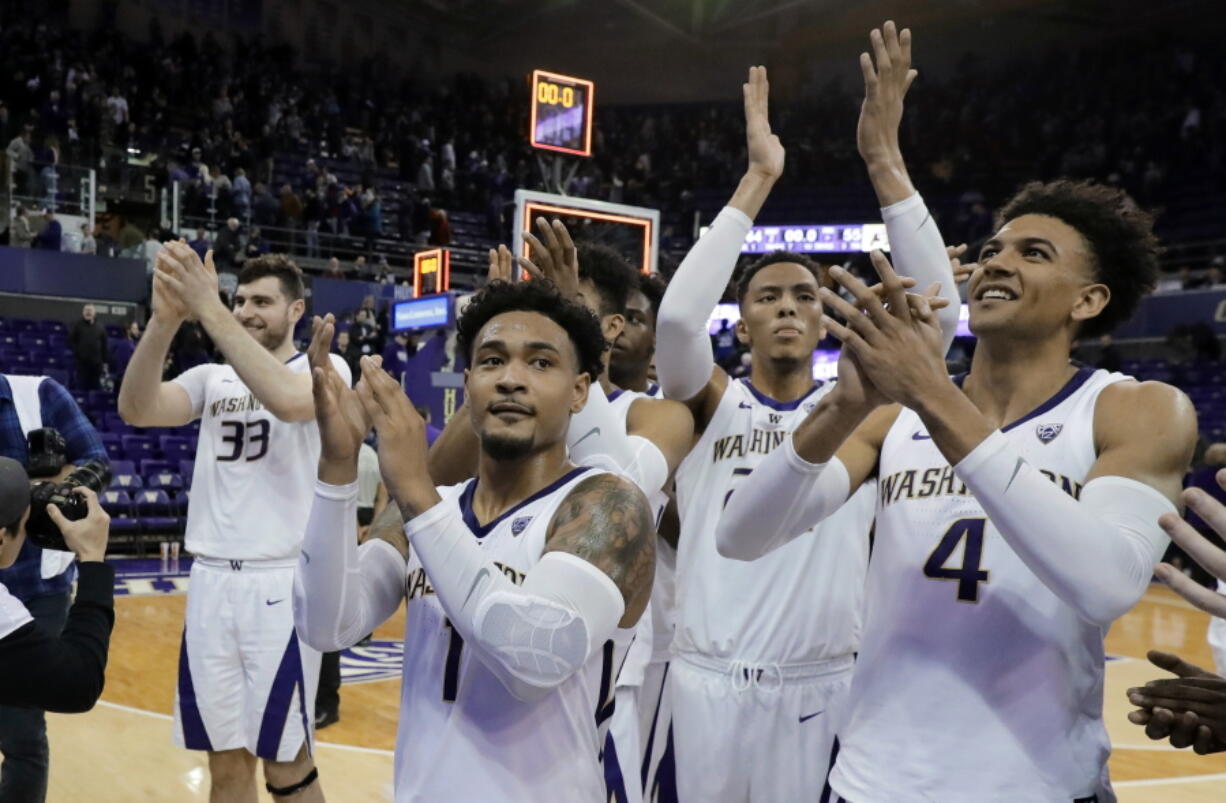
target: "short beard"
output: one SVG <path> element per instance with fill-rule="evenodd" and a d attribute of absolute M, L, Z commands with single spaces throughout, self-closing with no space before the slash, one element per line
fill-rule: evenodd
<path fill-rule="evenodd" d="M 256 339 L 263 347 L 270 351 L 274 351 L 284 343 L 288 328 L 287 326 L 276 330 L 267 326 L 256 334 Z"/>
<path fill-rule="evenodd" d="M 501 435 L 482 434 L 480 438 L 481 448 L 486 455 L 496 462 L 507 462 L 520 460 L 532 453 L 533 449 L 533 438 L 519 438 Z"/>

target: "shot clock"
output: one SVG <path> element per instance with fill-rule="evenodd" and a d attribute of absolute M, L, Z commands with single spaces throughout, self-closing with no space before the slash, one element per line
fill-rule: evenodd
<path fill-rule="evenodd" d="M 592 121 L 594 82 L 587 80 L 541 70 L 534 70 L 532 77 L 532 99 L 530 133 L 531 145 L 536 148 L 584 157 L 592 155 Z"/>

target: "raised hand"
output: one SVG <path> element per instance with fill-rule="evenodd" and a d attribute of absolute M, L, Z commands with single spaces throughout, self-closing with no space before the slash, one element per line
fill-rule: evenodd
<path fill-rule="evenodd" d="M 220 305 L 218 276 L 213 262 L 213 250 L 208 251 L 203 262 L 195 251 L 182 241 L 165 243 L 156 265 L 159 277 L 189 311 L 193 317 L 200 318 L 210 309 Z"/>
<path fill-rule="evenodd" d="M 964 265 L 961 261 L 961 258 L 965 253 L 968 247 L 966 242 L 955 246 L 946 246 L 946 251 L 950 261 L 955 284 L 960 285 L 968 281 L 977 265 L 973 262 Z"/>
<path fill-rule="evenodd" d="M 368 356 L 361 360 L 362 381 L 358 384 L 357 393 L 378 435 L 378 451 L 380 471 L 388 492 L 400 508 L 406 521 L 432 507 L 440 499 L 428 472 L 425 423 L 396 380 L 383 370 L 379 360 Z"/>
<path fill-rule="evenodd" d="M 538 217 L 536 223 L 541 238 L 525 231 L 524 236 L 531 246 L 531 260 L 517 256 L 518 264 L 535 279 L 550 281 L 564 297 L 574 300 L 579 296 L 579 284 L 577 250 L 565 225 L 559 220 L 548 221 L 543 217 Z"/>
<path fill-rule="evenodd" d="M 329 314 L 322 318 L 316 316 L 313 320 L 312 339 L 308 349 L 308 357 L 311 368 L 315 415 L 320 434 L 321 448 L 321 463 L 335 463 L 335 468 L 353 472 L 355 477 L 358 454 L 362 443 L 370 429 L 371 423 L 356 391 L 350 388 L 331 363 L 330 350 L 335 330 L 334 317 Z"/>
<path fill-rule="evenodd" d="M 895 273 L 882 252 L 873 251 L 871 258 L 881 280 L 881 291 L 875 292 L 843 268 L 833 267 L 829 274 L 854 297 L 854 304 L 845 300 L 827 288 L 820 289 L 822 302 L 843 316 L 847 323 L 841 325 L 828 315 L 823 317 L 823 324 L 841 341 L 873 386 L 892 401 L 911 407 L 936 383 L 948 382 L 941 331 L 933 310 L 933 303 L 926 294 L 910 299 L 904 281 Z"/>
<path fill-rule="evenodd" d="M 165 279 L 164 272 L 173 270 L 173 266 L 162 264 L 166 252 L 164 248 L 157 255 L 156 262 L 157 268 L 154 273 L 152 288 L 152 300 L 153 314 L 173 326 L 177 326 L 190 317 L 190 310 Z"/>
<path fill-rule="evenodd" d="M 1191 746 L 1200 754 L 1226 751 L 1226 679 L 1186 662 L 1177 655 L 1151 650 L 1147 655 L 1152 664 L 1177 676 L 1151 681 L 1145 687 L 1128 689 L 1129 701 L 1140 708 L 1128 714 L 1129 722 L 1145 727 L 1147 737 L 1154 740 L 1168 740 L 1173 747 L 1184 748 Z"/>
<path fill-rule="evenodd" d="M 1226 552 L 1215 546 L 1185 521 L 1173 514 L 1167 514 L 1159 518 L 1159 524 L 1181 549 L 1216 578 L 1226 580 Z M 1160 563 L 1154 573 L 1165 583 L 1186 600 L 1207 613 L 1220 618 L 1226 618 L 1226 596 L 1202 586 L 1168 563 Z M 1219 536 L 1226 537 L 1226 507 L 1201 489 L 1189 488 L 1182 492 L 1182 501 L 1200 516 Z M 1226 469 L 1215 475 L 1219 485 L 1226 489 Z"/>
<path fill-rule="evenodd" d="M 786 153 L 778 136 L 772 133 L 769 118 L 769 88 L 766 67 L 750 67 L 747 83 L 743 84 L 743 95 L 747 142 L 748 172 L 773 181 L 782 175 Z"/>
<path fill-rule="evenodd" d="M 860 54 L 860 63 L 865 85 L 865 95 L 857 128 L 857 145 L 862 158 L 871 166 L 896 160 L 901 164 L 901 152 L 899 144 L 899 129 L 903 112 L 905 95 L 918 73 L 911 66 L 911 32 L 906 28 L 899 34 L 893 21 L 887 21 L 881 29 L 873 29 L 870 35 L 873 57 L 866 52 Z"/>
<path fill-rule="evenodd" d="M 513 278 L 513 261 L 511 251 L 504 245 L 499 245 L 497 249 L 489 249 L 489 265 L 487 275 L 487 283 L 498 281 L 511 282 Z"/>

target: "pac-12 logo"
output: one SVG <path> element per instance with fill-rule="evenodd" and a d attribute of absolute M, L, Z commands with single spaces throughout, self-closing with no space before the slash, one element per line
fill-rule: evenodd
<path fill-rule="evenodd" d="M 340 667 L 342 682 L 348 684 L 372 682 L 399 678 L 403 673 L 404 645 L 402 641 L 384 640 L 372 640 L 365 644 L 352 647 L 343 651 L 340 658 Z"/>
<path fill-rule="evenodd" d="M 533 516 L 521 516 L 512 521 L 511 530 L 513 536 L 518 536 L 525 530 L 532 520 Z"/>
<path fill-rule="evenodd" d="M 1063 424 L 1039 424 L 1036 428 L 1036 433 L 1039 440 L 1044 444 L 1050 443 L 1062 432 Z"/>

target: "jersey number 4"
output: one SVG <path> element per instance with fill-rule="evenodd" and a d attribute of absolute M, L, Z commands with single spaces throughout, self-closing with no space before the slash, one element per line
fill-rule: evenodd
<path fill-rule="evenodd" d="M 266 420 L 247 422 L 227 420 L 221 422 L 221 426 L 228 432 L 222 436 L 223 443 L 230 444 L 230 454 L 219 454 L 218 460 L 224 462 L 236 461 L 245 456 L 246 461 L 255 461 L 265 456 L 268 450 L 270 423 Z"/>
<path fill-rule="evenodd" d="M 958 582 L 957 600 L 964 602 L 978 603 L 979 584 L 989 580 L 989 570 L 980 569 L 986 520 L 982 518 L 970 518 L 955 521 L 932 552 L 923 568 L 924 574 L 933 579 Z M 958 546 L 962 541 L 966 541 L 962 554 L 962 566 L 954 568 L 947 565 Z"/>

